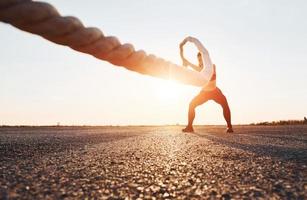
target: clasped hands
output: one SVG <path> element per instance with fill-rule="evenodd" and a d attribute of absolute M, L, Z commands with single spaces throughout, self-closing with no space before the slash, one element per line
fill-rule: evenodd
<path fill-rule="evenodd" d="M 187 37 L 181 42 L 179 46 L 180 50 L 180 54 L 182 61 L 182 65 L 186 67 L 191 64 L 190 63 L 184 56 L 184 52 L 183 54 L 184 50 L 183 48 L 184 46 L 187 42 L 192 42 L 190 41 L 194 38 L 190 36 L 189 36 Z"/>

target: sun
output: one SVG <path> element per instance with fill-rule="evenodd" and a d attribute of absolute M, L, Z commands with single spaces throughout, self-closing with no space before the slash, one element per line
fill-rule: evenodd
<path fill-rule="evenodd" d="M 169 81 L 161 80 L 160 82 L 159 80 L 155 86 L 154 92 L 156 99 L 164 103 L 173 102 L 173 100 L 180 99 L 183 93 L 182 88 L 183 90 L 182 85 L 173 81 Z"/>

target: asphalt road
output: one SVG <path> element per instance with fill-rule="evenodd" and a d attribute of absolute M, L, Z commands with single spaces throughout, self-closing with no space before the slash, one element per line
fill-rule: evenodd
<path fill-rule="evenodd" d="M 235 126 L 236 134 L 226 134 L 222 126 L 204 126 L 196 127 L 196 133 L 181 133 L 181 126 L 166 126 L 162 127 L 0 127 L 0 199 L 138 199 L 209 199 L 245 199 L 307 199 L 307 126 Z"/>

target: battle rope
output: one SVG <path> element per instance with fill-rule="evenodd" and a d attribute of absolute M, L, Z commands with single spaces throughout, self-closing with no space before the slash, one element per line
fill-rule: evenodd
<path fill-rule="evenodd" d="M 132 44 L 121 44 L 116 37 L 108 36 L 104 36 L 102 32 L 97 28 L 84 26 L 79 19 L 71 16 L 61 16 L 53 6 L 47 3 L 28 0 L 0 0 L 0 21 L 10 24 L 22 30 L 39 35 L 48 40 L 58 44 L 68 46 L 77 51 L 92 55 L 97 58 L 112 63 L 113 65 L 122 66 L 129 70 L 156 77 L 167 79 L 174 79 L 183 83 L 203 87 L 208 81 L 199 73 L 177 65 L 151 54 L 147 55 L 145 51 L 141 50 L 136 51 Z"/>

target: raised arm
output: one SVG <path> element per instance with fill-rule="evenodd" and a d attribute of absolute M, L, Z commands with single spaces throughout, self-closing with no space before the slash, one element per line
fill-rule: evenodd
<path fill-rule="evenodd" d="M 186 59 L 184 57 L 183 49 L 184 43 L 183 42 L 179 44 L 181 45 L 179 46 L 180 50 L 180 56 L 183 62 L 183 65 L 186 66 L 185 63 Z"/>
<path fill-rule="evenodd" d="M 213 71 L 213 64 L 209 55 L 209 52 L 207 50 L 198 39 L 189 36 L 184 40 L 186 41 L 194 43 L 200 52 L 201 52 L 204 66 L 205 71 L 207 75 L 207 76 L 211 76 Z"/>
<path fill-rule="evenodd" d="M 203 69 L 202 68 L 192 63 L 187 60 L 186 59 L 186 64 L 193 68 L 194 70 L 199 72 Z"/>
<path fill-rule="evenodd" d="M 206 49 L 198 39 L 190 36 L 189 36 L 183 41 L 190 42 L 194 43 L 196 47 L 197 47 L 200 52 L 204 53 L 208 53 L 207 49 Z"/>
<path fill-rule="evenodd" d="M 183 64 L 183 66 L 187 67 L 188 66 L 192 67 L 195 71 L 201 71 L 202 69 L 202 68 L 196 65 L 195 65 L 187 60 L 184 56 L 183 47 L 187 41 L 186 39 L 184 40 L 180 43 L 180 48 L 179 46 L 180 50 L 180 54 Z"/>

